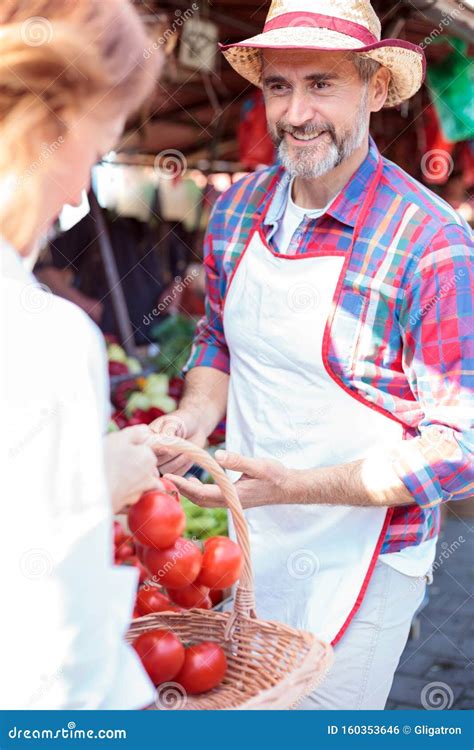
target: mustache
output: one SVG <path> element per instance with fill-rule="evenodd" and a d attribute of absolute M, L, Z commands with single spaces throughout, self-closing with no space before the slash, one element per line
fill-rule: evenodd
<path fill-rule="evenodd" d="M 333 125 L 328 122 L 322 123 L 317 125 L 313 123 L 299 127 L 295 127 L 283 121 L 276 122 L 275 133 L 280 143 L 282 141 L 285 133 L 289 133 L 295 136 L 315 136 L 323 131 L 327 132 L 335 143 L 337 144 L 336 131 Z"/>

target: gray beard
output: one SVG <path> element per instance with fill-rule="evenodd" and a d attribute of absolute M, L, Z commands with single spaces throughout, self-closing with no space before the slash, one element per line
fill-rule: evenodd
<path fill-rule="evenodd" d="M 283 138 L 278 147 L 278 155 L 281 163 L 291 177 L 299 177 L 303 179 L 312 179 L 321 177 L 333 170 L 352 155 L 362 144 L 367 135 L 367 122 L 368 88 L 366 85 L 356 118 L 355 127 L 349 132 L 345 132 L 337 144 L 333 139 L 329 146 L 325 145 L 325 154 L 322 158 L 317 155 L 321 148 L 319 144 L 313 147 L 309 146 L 302 148 L 299 157 L 290 154 L 286 141 Z"/>

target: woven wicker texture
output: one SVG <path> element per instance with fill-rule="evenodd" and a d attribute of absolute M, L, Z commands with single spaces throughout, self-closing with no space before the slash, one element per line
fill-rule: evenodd
<path fill-rule="evenodd" d="M 365 50 L 364 43 L 351 35 L 330 29 L 322 28 L 319 21 L 315 21 L 310 13 L 317 13 L 364 26 L 380 42 L 381 29 L 380 22 L 368 0 L 293 0 L 274 0 L 266 21 L 273 20 L 282 14 L 299 12 L 304 16 L 297 21 L 291 20 L 286 28 L 269 30 L 251 38 L 222 51 L 231 66 L 241 75 L 255 85 L 261 87 L 262 61 L 262 50 L 266 48 L 289 48 L 325 51 L 354 51 Z M 360 53 L 379 62 L 390 70 L 392 75 L 385 107 L 393 107 L 412 97 L 419 89 L 423 81 L 424 69 L 424 55 L 422 50 L 411 45 L 404 46 L 394 45 L 394 40 L 384 40 L 384 45 Z"/>
<path fill-rule="evenodd" d="M 243 552 L 244 565 L 231 612 L 218 612 L 197 609 L 181 612 L 156 613 L 134 620 L 126 637 L 130 643 L 141 633 L 157 628 L 170 629 L 187 644 L 210 640 L 219 643 L 224 649 L 228 662 L 228 670 L 222 685 L 200 696 L 189 696 L 174 683 L 166 683 L 157 689 L 156 707 L 162 709 L 186 710 L 215 709 L 291 709 L 322 680 L 333 659 L 331 647 L 317 640 L 313 634 L 302 632 L 279 623 L 261 621 L 256 618 L 248 530 L 237 492 L 223 470 L 207 452 L 177 437 L 170 440 L 156 436 L 153 442 L 187 455 L 211 474 L 222 491 L 233 518 L 238 540 Z"/>

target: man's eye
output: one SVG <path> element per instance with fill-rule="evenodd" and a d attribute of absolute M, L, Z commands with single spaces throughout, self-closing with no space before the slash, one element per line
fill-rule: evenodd
<path fill-rule="evenodd" d="M 283 84 L 274 84 L 270 86 L 270 91 L 274 93 L 279 93 L 287 91 L 288 87 Z"/>
<path fill-rule="evenodd" d="M 319 90 L 323 90 L 329 88 L 330 86 L 330 84 L 326 82 L 318 82 L 314 84 L 314 87 Z"/>

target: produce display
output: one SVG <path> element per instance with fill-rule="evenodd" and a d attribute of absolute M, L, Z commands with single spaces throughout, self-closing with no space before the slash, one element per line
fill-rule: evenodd
<path fill-rule="evenodd" d="M 181 378 L 160 369 L 160 361 L 156 361 L 155 366 L 161 371 L 145 375 L 142 371 L 140 362 L 136 358 L 127 357 L 126 353 L 122 347 L 114 341 L 109 341 L 107 348 L 109 373 L 111 380 L 111 400 L 114 408 L 109 429 L 112 431 L 136 424 L 149 424 L 160 417 L 174 411 L 182 394 L 183 382 Z M 209 445 L 219 445 L 224 440 L 224 425 L 220 424 L 209 438 Z M 180 372 L 175 363 L 172 373 Z"/>
<path fill-rule="evenodd" d="M 114 409 L 110 429 L 117 430 L 136 424 L 147 424 L 175 409 L 182 392 L 183 382 L 178 376 L 170 379 L 166 373 L 154 373 L 147 376 L 134 377 L 138 361 L 128 357 L 123 349 L 116 342 L 110 342 L 108 346 L 109 372 L 112 378 L 111 398 Z M 182 536 L 192 539 L 203 540 L 209 537 L 227 535 L 227 512 L 225 508 L 208 509 L 199 507 L 183 497 L 180 503 L 186 517 L 186 527 Z M 161 478 L 165 491 L 179 499 L 179 492 L 170 482 L 171 487 L 167 486 L 167 479 Z M 220 443 L 224 435 L 220 427 L 209 439 L 210 444 Z M 132 557 L 133 553 L 129 547 L 125 547 L 119 551 L 119 555 L 124 558 Z M 118 376 L 128 375 L 131 377 L 118 378 L 119 382 L 115 382 Z M 116 364 L 121 371 L 116 371 Z"/>

